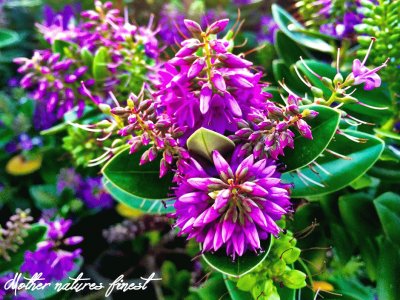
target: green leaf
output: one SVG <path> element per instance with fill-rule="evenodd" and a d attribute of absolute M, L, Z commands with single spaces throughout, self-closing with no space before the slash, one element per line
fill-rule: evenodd
<path fill-rule="evenodd" d="M 294 139 L 295 148 L 286 151 L 285 156 L 280 159 L 286 166 L 286 170 L 287 172 L 306 166 L 315 160 L 326 148 L 334 136 L 338 127 L 340 120 L 340 113 L 336 110 L 325 106 L 315 105 L 301 106 L 301 111 L 308 109 L 316 111 L 319 113 L 317 117 L 307 122 L 311 127 L 313 138 L 312 140 L 304 138 L 304 137 L 297 133 Z"/>
<path fill-rule="evenodd" d="M 272 66 L 273 75 L 274 75 L 276 81 L 284 81 L 286 85 L 290 87 L 294 92 L 298 94 L 302 94 L 307 93 L 308 89 L 301 81 L 289 68 L 285 63 L 283 60 L 279 59 L 280 60 L 274 60 Z"/>
<path fill-rule="evenodd" d="M 226 154 L 234 150 L 235 145 L 233 141 L 226 137 L 216 132 L 202 127 L 194 132 L 187 140 L 187 146 L 190 151 L 199 155 L 212 161 L 212 151 L 217 150 L 222 155 Z"/>
<path fill-rule="evenodd" d="M 353 240 L 358 246 L 362 257 L 366 265 L 367 273 L 373 281 L 376 277 L 376 262 L 378 258 L 378 246 L 376 243 L 375 238 L 380 232 L 380 227 L 379 220 L 373 205 L 373 200 L 368 194 L 362 193 L 357 193 L 341 196 L 339 199 L 339 210 L 343 221 Z"/>
<path fill-rule="evenodd" d="M 190 292 L 198 297 L 189 299 L 212 300 L 228 300 L 226 287 L 224 281 L 224 279 L 221 274 L 214 272 L 207 281 L 198 288 L 191 288 Z"/>
<path fill-rule="evenodd" d="M 123 190 L 119 188 L 104 177 L 102 181 L 104 187 L 110 195 L 112 195 L 115 200 L 126 205 L 130 207 L 141 211 L 150 214 L 162 214 L 171 213 L 175 211 L 174 204 L 175 201 L 171 198 L 163 199 L 159 200 L 151 199 L 147 199 L 142 197 L 138 197 Z"/>
<path fill-rule="evenodd" d="M 300 180 L 299 173 L 284 173 L 282 179 L 287 182 L 291 182 L 295 185 L 292 193 L 292 197 L 297 198 L 324 195 L 341 189 L 348 185 L 355 180 L 363 175 L 379 158 L 384 148 L 383 141 L 375 137 L 365 133 L 347 130 L 346 134 L 359 138 L 367 139 L 366 143 L 356 143 L 341 135 L 336 135 L 327 148 L 328 149 L 345 156 L 351 159 L 345 159 L 338 157 L 326 152 L 320 157 L 316 161 L 322 168 L 315 166 L 316 173 L 312 170 L 306 167 L 298 170 L 303 176 Z M 319 185 L 305 180 L 306 177 L 318 183 Z"/>
<path fill-rule="evenodd" d="M 390 138 L 396 140 L 400 140 L 400 135 L 397 133 L 386 130 L 381 129 L 377 128 L 374 128 L 374 131 L 380 135 L 384 136 L 382 137 Z"/>
<path fill-rule="evenodd" d="M 399 274 L 400 264 L 400 257 L 399 250 L 398 246 L 393 244 L 388 240 L 384 240 L 381 245 L 379 259 L 376 263 L 377 267 L 377 293 L 379 300 L 391 300 L 398 299 L 400 292 L 400 278 Z"/>
<path fill-rule="evenodd" d="M 249 293 L 239 289 L 234 281 L 230 280 L 229 279 L 227 276 L 224 276 L 225 284 L 229 293 L 231 300 L 238 300 L 247 299 L 251 299 L 252 295 Z"/>
<path fill-rule="evenodd" d="M 37 208 L 42 210 L 44 209 L 48 209 L 57 207 L 58 201 L 58 197 L 56 187 L 55 185 L 34 185 L 29 188 L 29 191 L 31 196 L 34 200 L 35 204 Z"/>
<path fill-rule="evenodd" d="M 207 252 L 202 255 L 207 264 L 219 272 L 226 275 L 235 277 L 239 277 L 251 271 L 255 268 L 261 263 L 262 263 L 269 253 L 272 245 L 272 239 L 270 234 L 268 239 L 261 241 L 261 247 L 263 248 L 264 252 L 257 255 L 257 254 L 248 251 L 241 256 L 236 258 L 233 262 L 232 258 L 226 255 L 226 251 L 222 249 L 217 251 L 214 253 Z"/>
<path fill-rule="evenodd" d="M 80 257 L 75 260 L 73 269 L 69 272 L 68 273 L 66 278 L 60 281 L 56 280 L 52 281 L 50 286 L 42 290 L 29 290 L 28 293 L 30 295 L 35 299 L 37 300 L 42 299 L 46 299 L 58 294 L 57 290 L 55 288 L 57 283 L 59 283 L 63 285 L 63 286 L 72 281 L 68 278 L 76 278 L 77 275 L 81 268 L 83 264 L 83 259 L 84 258 Z"/>
<path fill-rule="evenodd" d="M 274 4 L 272 6 L 272 14 L 275 21 L 281 30 L 290 38 L 297 43 L 309 48 L 319 51 L 329 53 L 334 53 L 334 48 L 330 45 L 324 41 L 318 38 L 308 34 L 304 31 L 305 27 L 296 20 L 286 11 L 278 5 Z"/>
<path fill-rule="evenodd" d="M 105 47 L 100 47 L 96 52 L 93 61 L 93 75 L 95 80 L 98 81 L 104 80 L 108 75 L 109 73 L 107 66 L 107 64 L 109 60 L 109 56 L 108 49 Z"/>
<path fill-rule="evenodd" d="M 301 57 L 305 59 L 311 57 L 310 53 L 303 48 L 281 31 L 277 31 L 275 39 L 276 39 L 275 43 L 275 47 L 277 52 L 279 56 L 285 63 L 285 64 L 289 66 L 296 63 Z M 290 49 L 290 51 L 287 50 Z"/>
<path fill-rule="evenodd" d="M 2 28 L 1 30 L 0 28 L 0 48 L 2 48 L 10 46 L 20 41 L 20 38 L 17 32 L 7 29 Z"/>
<path fill-rule="evenodd" d="M 52 51 L 55 53 L 59 53 L 61 56 L 62 57 L 65 55 L 69 48 L 72 48 L 77 49 L 77 45 L 75 43 L 69 42 L 62 40 L 55 40 L 52 45 Z"/>
<path fill-rule="evenodd" d="M 103 182 L 106 188 L 113 197 L 120 202 L 132 208 L 151 213 L 165 213 L 173 211 L 172 202 L 168 195 L 171 193 L 170 188 L 172 180 L 172 174 L 168 174 L 162 178 L 159 178 L 159 166 L 160 160 L 157 159 L 142 166 L 139 165 L 140 157 L 147 148 L 144 148 L 133 154 L 129 154 L 129 149 L 123 150 L 111 159 L 104 167 L 102 171 L 104 178 Z M 168 201 L 169 207 L 164 209 L 164 203 L 160 200 Z"/>
<path fill-rule="evenodd" d="M 374 204 L 383 228 L 384 233 L 388 239 L 398 246 L 400 246 L 400 230 L 399 232 L 400 224 L 400 195 L 390 192 L 386 192 L 374 200 Z"/>
<path fill-rule="evenodd" d="M 363 90 L 362 86 L 358 86 L 356 91 L 352 95 L 353 97 L 366 104 L 377 107 L 391 107 L 391 102 L 389 94 L 387 90 L 384 86 L 368 91 Z M 367 120 L 372 122 L 381 123 L 390 118 L 391 114 L 390 110 L 380 110 L 378 114 L 376 110 L 356 104 L 347 104 L 342 107 L 342 109 L 354 116 L 362 119 L 367 117 Z M 322 76 L 333 79 L 337 72 L 335 68 L 328 64 L 314 60 L 305 60 L 306 65 L 313 71 Z M 321 80 L 312 74 L 304 65 L 301 61 L 297 61 L 296 65 L 300 71 L 305 75 L 313 85 L 323 90 L 326 100 L 332 94 L 327 87 L 322 84 Z M 341 74 L 345 77 L 349 74 L 343 73 Z"/>
<path fill-rule="evenodd" d="M 94 58 L 93 54 L 85 47 L 86 48 L 82 48 L 81 52 L 81 56 L 84 64 L 86 66 L 90 69 L 92 69 Z"/>
<path fill-rule="evenodd" d="M 24 260 L 24 253 L 29 250 L 29 251 L 33 251 L 36 249 L 37 243 L 41 242 L 45 236 L 47 230 L 46 226 L 35 224 L 30 227 L 27 231 L 27 236 L 23 238 L 23 244 L 19 246 L 18 250 L 14 253 L 11 253 L 11 260 L 7 261 L 3 259 L 0 260 L 0 274 L 12 271 L 19 272 L 20 267 Z"/>

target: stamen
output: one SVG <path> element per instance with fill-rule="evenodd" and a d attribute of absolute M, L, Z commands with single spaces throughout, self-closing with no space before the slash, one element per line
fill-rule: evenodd
<path fill-rule="evenodd" d="M 377 107 L 368 105 L 362 102 L 358 101 L 357 104 L 358 104 L 365 107 L 372 109 L 379 110 L 385 110 L 389 108 L 387 107 Z"/>
<path fill-rule="evenodd" d="M 302 173 L 298 170 L 296 171 L 299 176 L 299 178 L 303 177 L 303 179 L 312 183 L 323 188 L 326 186 L 310 178 Z M 307 184 L 306 184 L 307 186 L 309 185 Z"/>
<path fill-rule="evenodd" d="M 307 65 L 302 57 L 300 55 L 300 59 L 301 61 L 308 71 L 319 79 L 321 80 L 322 78 L 323 77 L 319 75 L 309 67 Z"/>
<path fill-rule="evenodd" d="M 323 172 L 327 175 L 332 175 L 332 174 L 319 164 L 315 161 L 313 162 L 316 166 L 317 167 Z"/>
<path fill-rule="evenodd" d="M 109 92 L 109 94 L 111 98 L 117 107 L 120 107 L 119 103 L 115 96 L 112 92 Z"/>
<path fill-rule="evenodd" d="M 301 75 L 297 67 L 295 66 L 294 65 L 294 69 L 297 75 L 300 79 L 306 86 L 310 88 L 312 87 L 311 83 L 307 81 L 305 75 L 304 78 Z"/>
<path fill-rule="evenodd" d="M 347 160 L 352 160 L 352 158 L 338 153 L 329 149 L 326 149 L 325 151 L 335 156 L 336 157 Z"/>
<path fill-rule="evenodd" d="M 337 74 L 341 73 L 340 72 L 340 50 L 342 49 L 338 48 L 337 55 L 337 63 L 336 61 Z"/>
<path fill-rule="evenodd" d="M 363 61 L 362 62 L 362 66 L 364 66 L 367 60 L 367 58 L 368 58 L 374 42 L 376 41 L 376 38 L 375 37 L 371 37 L 371 42 L 365 57 Z"/>

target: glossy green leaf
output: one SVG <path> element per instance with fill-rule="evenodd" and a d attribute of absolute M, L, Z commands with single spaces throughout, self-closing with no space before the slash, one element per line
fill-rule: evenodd
<path fill-rule="evenodd" d="M 306 58 L 310 58 L 311 54 L 281 31 L 277 31 L 275 38 L 275 47 L 278 54 L 281 59 L 289 66 L 296 63 L 301 57 Z M 290 51 L 287 50 L 290 49 Z"/>
<path fill-rule="evenodd" d="M 204 284 L 197 288 L 191 288 L 191 297 L 186 299 L 207 300 L 226 300 L 230 299 L 225 285 L 223 276 L 221 274 L 214 272 Z"/>
<path fill-rule="evenodd" d="M 223 155 L 233 151 L 235 144 L 228 138 L 216 132 L 202 127 L 194 132 L 187 140 L 187 146 L 190 151 L 207 159 L 212 160 L 212 151 L 217 150 Z"/>
<path fill-rule="evenodd" d="M 400 255 L 398 245 L 395 245 L 388 240 L 384 240 L 381 244 L 380 251 L 380 255 L 378 261 L 376 262 L 377 266 L 377 295 L 380 300 L 394 300 L 399 298 L 400 292 L 400 278 L 399 274 L 400 266 Z"/>
<path fill-rule="evenodd" d="M 374 128 L 374 131 L 378 134 L 384 137 L 396 140 L 400 140 L 400 135 L 397 133 L 385 130 L 380 129 L 378 128 Z"/>
<path fill-rule="evenodd" d="M 229 276 L 239 277 L 249 272 L 255 268 L 261 263 L 262 263 L 269 253 L 270 249 L 272 245 L 272 239 L 270 234 L 267 240 L 261 241 L 261 247 L 265 251 L 257 255 L 253 252 L 248 252 L 232 261 L 232 258 L 226 255 L 225 249 L 219 250 L 214 253 L 207 252 L 202 255 L 207 264 L 219 272 Z"/>
<path fill-rule="evenodd" d="M 252 298 L 252 295 L 248 292 L 243 291 L 239 289 L 234 281 L 230 280 L 229 280 L 227 276 L 224 276 L 225 284 L 229 293 L 231 300 L 235 300 L 250 299 Z"/>
<path fill-rule="evenodd" d="M 308 89 L 301 81 L 297 76 L 297 75 L 292 72 L 283 60 L 279 59 L 280 60 L 274 60 L 272 66 L 273 75 L 274 75 L 276 81 L 283 81 L 286 85 L 290 87 L 290 89 L 296 93 L 301 95 L 307 92 L 309 90 Z"/>
<path fill-rule="evenodd" d="M 23 262 L 24 258 L 24 253 L 29 250 L 32 251 L 36 250 L 37 243 L 41 242 L 44 238 L 47 230 L 46 226 L 35 224 L 30 227 L 27 231 L 27 235 L 23 239 L 23 244 L 19 246 L 18 250 L 14 254 L 13 252 L 9 252 L 11 259 L 10 261 L 5 260 L 0 258 L 0 274 L 12 271 L 19 272 L 20 266 Z"/>
<path fill-rule="evenodd" d="M 386 88 L 383 86 L 366 92 L 361 86 L 358 86 L 356 91 L 352 95 L 353 97 L 366 104 L 377 107 L 391 107 L 391 102 L 390 97 Z M 343 110 L 359 118 L 378 123 L 388 119 L 391 115 L 390 110 L 379 110 L 379 112 L 373 109 L 356 104 L 348 104 L 343 106 Z M 305 60 L 306 65 L 313 71 L 322 76 L 333 79 L 337 72 L 337 69 L 326 63 L 314 60 Z M 313 85 L 323 90 L 325 98 L 327 100 L 331 93 L 327 87 L 323 85 L 321 81 L 309 71 L 307 69 L 301 61 L 297 61 L 296 65 L 300 71 L 304 74 Z M 345 78 L 348 74 L 341 73 Z"/>
<path fill-rule="evenodd" d="M 86 66 L 90 69 L 92 69 L 94 57 L 92 53 L 86 48 L 82 48 L 81 52 L 81 56 L 85 66 Z"/>
<path fill-rule="evenodd" d="M 61 40 L 55 40 L 52 45 L 52 48 L 53 52 L 58 53 L 62 56 L 60 57 L 64 56 L 67 51 L 67 49 L 72 48 L 77 48 L 77 45 L 71 42 L 69 42 Z"/>
<path fill-rule="evenodd" d="M 0 48 L 2 48 L 10 46 L 18 42 L 19 42 L 20 38 L 17 32 L 8 29 L 2 28 L 0 30 Z"/>
<path fill-rule="evenodd" d="M 302 175 L 301 179 L 298 173 L 284 173 L 282 178 L 286 182 L 290 182 L 294 184 L 294 188 L 292 192 L 292 197 L 297 198 L 324 195 L 341 189 L 348 185 L 355 180 L 363 175 L 379 158 L 384 148 L 383 141 L 371 135 L 365 133 L 348 130 L 344 132 L 358 138 L 368 139 L 366 143 L 356 143 L 341 135 L 336 135 L 327 148 L 348 158 L 344 159 L 336 156 L 330 153 L 324 152 L 316 161 L 321 167 L 315 166 L 314 171 L 307 167 L 298 170 Z M 311 182 L 305 178 L 312 179 L 315 183 Z"/>
<path fill-rule="evenodd" d="M 96 52 L 93 61 L 93 75 L 95 80 L 103 80 L 108 76 L 109 72 L 107 66 L 107 64 L 109 60 L 109 56 L 108 49 L 105 47 L 100 47 Z"/>
<path fill-rule="evenodd" d="M 390 192 L 388 192 L 381 195 L 374 200 L 374 204 L 383 228 L 384 233 L 388 239 L 398 246 L 400 246 L 400 195 Z"/>
<path fill-rule="evenodd" d="M 320 39 L 304 32 L 305 27 L 296 20 L 286 11 L 278 5 L 274 4 L 272 6 L 272 14 L 275 21 L 281 30 L 289 37 L 297 43 L 309 48 L 322 52 L 333 53 L 334 49 L 331 45 Z"/>
<path fill-rule="evenodd" d="M 399 182 L 400 178 L 400 163 L 398 163 L 391 161 L 379 161 L 369 170 L 368 174 L 369 174 L 382 180 L 390 182 Z"/>
<path fill-rule="evenodd" d="M 55 185 L 34 185 L 29 188 L 29 191 L 31 196 L 34 200 L 35 204 L 38 209 L 48 209 L 56 207 L 58 203 L 58 197 L 56 187 Z"/>
<path fill-rule="evenodd" d="M 171 213 L 175 211 L 174 204 L 174 199 L 170 198 L 162 199 L 158 200 L 152 199 L 147 199 L 142 197 L 138 197 L 123 190 L 119 188 L 104 177 L 103 178 L 103 186 L 112 197 L 119 202 L 124 204 L 132 208 L 139 210 L 148 214 L 162 214 Z"/>
<path fill-rule="evenodd" d="M 288 148 L 285 152 L 285 156 L 280 159 L 286 166 L 286 172 L 291 171 L 305 166 L 314 161 L 326 148 L 334 136 L 338 127 L 340 119 L 340 112 L 326 106 L 314 105 L 301 106 L 301 111 L 308 109 L 316 111 L 319 113 L 317 117 L 307 122 L 311 127 L 313 138 L 312 140 L 305 138 L 297 133 L 294 139 L 295 148 L 293 149 Z"/>
<path fill-rule="evenodd" d="M 151 213 L 164 213 L 171 212 L 172 207 L 168 206 L 168 209 L 164 208 L 164 204 L 162 200 L 167 201 L 172 205 L 168 196 L 171 192 L 170 188 L 172 180 L 172 175 L 168 174 L 162 178 L 159 178 L 159 166 L 160 160 L 158 159 L 141 166 L 139 165 L 140 157 L 146 149 L 144 149 L 133 154 L 129 154 L 129 149 L 123 150 L 110 160 L 103 168 L 104 183 L 106 188 L 115 199 L 132 208 Z"/>
<path fill-rule="evenodd" d="M 354 242 L 358 247 L 366 266 L 366 270 L 369 276 L 373 281 L 376 277 L 376 262 L 378 258 L 378 246 L 375 240 L 376 236 L 380 233 L 380 224 L 373 203 L 373 199 L 368 194 L 362 193 L 358 193 L 341 196 L 339 199 L 339 209 L 342 219 Z"/>
<path fill-rule="evenodd" d="M 64 285 L 72 281 L 68 278 L 76 278 L 83 264 L 83 259 L 84 258 L 80 257 L 75 260 L 73 269 L 69 272 L 68 271 L 67 277 L 60 281 L 54 280 L 52 281 L 50 286 L 41 290 L 29 290 L 28 293 L 30 295 L 36 300 L 43 299 L 47 299 L 57 294 L 58 296 L 58 292 L 55 288 L 57 283 Z"/>

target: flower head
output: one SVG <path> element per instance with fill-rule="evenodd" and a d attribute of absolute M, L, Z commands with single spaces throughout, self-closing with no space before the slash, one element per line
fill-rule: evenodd
<path fill-rule="evenodd" d="M 36 251 L 25 251 L 24 262 L 21 268 L 21 272 L 26 272 L 33 276 L 36 273 L 43 273 L 44 282 L 50 282 L 54 280 L 61 280 L 67 277 L 68 272 L 72 271 L 74 267 L 76 259 L 80 257 L 81 249 L 77 249 L 71 252 L 59 248 L 62 246 L 73 246 L 82 242 L 83 238 L 79 236 L 65 237 L 72 224 L 72 220 L 59 219 L 52 222 L 41 220 L 40 223 L 48 226 L 47 240 L 38 244 Z"/>
<path fill-rule="evenodd" d="M 243 160 L 239 157 L 240 147 L 237 147 L 229 162 L 217 151 L 212 152 L 213 165 L 206 167 L 193 159 L 188 162 L 181 162 L 178 171 L 177 180 L 178 186 L 175 192 L 177 199 L 175 203 L 176 213 L 173 214 L 177 219 L 176 224 L 181 230 L 180 234 L 187 234 L 189 239 L 194 237 L 202 246 L 202 251 L 217 251 L 222 247 L 226 248 L 226 253 L 234 258 L 242 255 L 248 250 L 256 251 L 261 250 L 260 240 L 266 239 L 269 234 L 278 235 L 280 229 L 275 223 L 290 209 L 289 192 L 289 185 L 282 183 L 273 161 L 265 159 L 256 160 L 252 154 Z"/>
<path fill-rule="evenodd" d="M 388 59 L 380 66 L 373 69 L 369 69 L 365 64 L 367 60 L 375 40 L 376 39 L 372 38 L 370 46 L 364 59 L 362 62 L 358 59 L 355 59 L 353 62 L 352 73 L 350 74 L 354 79 L 354 85 L 358 85 L 364 83 L 364 90 L 371 90 L 380 86 L 381 84 L 381 79 L 377 72 L 383 68 L 387 66 Z"/>
<path fill-rule="evenodd" d="M 110 208 L 113 204 L 113 198 L 106 191 L 103 186 L 101 181 L 101 177 L 95 177 L 93 178 L 88 178 L 83 181 L 78 193 L 82 199 L 89 208 Z"/>

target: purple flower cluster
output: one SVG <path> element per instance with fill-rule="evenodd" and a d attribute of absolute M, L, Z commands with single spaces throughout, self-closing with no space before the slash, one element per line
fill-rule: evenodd
<path fill-rule="evenodd" d="M 85 104 L 85 98 L 87 94 L 85 90 L 81 85 L 82 82 L 89 87 L 95 84 L 94 79 L 90 79 L 85 75 L 88 70 L 88 66 L 83 66 L 79 67 L 77 62 L 73 59 L 69 58 L 61 58 L 60 53 L 54 53 L 50 50 L 36 50 L 32 58 L 21 58 L 15 59 L 15 62 L 21 65 L 17 71 L 25 74 L 20 83 L 21 87 L 33 90 L 33 98 L 39 102 L 39 105 L 45 105 L 47 114 L 53 114 L 60 118 L 68 111 L 78 104 L 78 115 L 82 115 Z M 99 98 L 96 95 L 97 103 Z"/>
<path fill-rule="evenodd" d="M 37 25 L 46 40 L 52 45 L 52 49 L 36 50 L 32 58 L 16 58 L 15 62 L 21 65 L 17 71 L 24 75 L 20 83 L 22 87 L 33 91 L 33 98 L 40 102 L 37 115 L 56 115 L 56 119 L 60 119 L 65 113 L 78 106 L 78 117 L 82 114 L 86 103 L 90 99 L 96 104 L 103 102 L 107 99 L 110 91 L 121 89 L 130 82 L 125 78 L 138 73 L 138 80 L 144 81 L 144 75 L 147 71 L 147 59 L 156 59 L 159 55 L 158 41 L 155 37 L 157 31 L 152 31 L 152 18 L 147 27 L 133 25 L 120 16 L 119 10 L 113 8 L 111 2 L 102 3 L 96 0 L 94 10 L 82 11 L 82 21 L 76 25 L 73 21 L 70 11 L 55 15 L 43 24 Z M 89 66 L 94 63 L 93 59 L 100 50 L 104 51 L 102 63 L 106 64 L 106 70 L 101 74 Z M 51 124 L 50 120 L 43 125 Z M 131 78 L 131 82 L 137 82 Z"/>
<path fill-rule="evenodd" d="M 182 11 L 175 5 L 170 3 L 164 5 L 160 13 L 160 17 L 159 21 L 160 29 L 158 33 L 161 39 L 161 41 L 168 45 L 175 45 L 181 43 L 185 38 L 190 36 L 191 34 L 184 25 L 184 21 L 186 17 L 185 13 Z M 205 13 L 200 19 L 200 23 L 203 27 L 207 26 L 218 19 L 226 17 L 226 12 L 222 12 L 210 9 L 205 12 Z"/>
<path fill-rule="evenodd" d="M 185 20 L 185 26 L 195 36 L 181 43 L 182 48 L 176 53 L 175 57 L 166 63 L 159 73 L 159 81 L 156 85 L 157 91 L 155 95 L 160 108 L 165 109 L 166 113 L 180 126 L 187 129 L 188 135 L 201 127 L 205 127 L 220 133 L 237 130 L 237 121 L 246 117 L 253 108 L 261 108 L 266 100 L 272 97 L 262 89 L 267 85 L 261 82 L 262 72 L 255 73 L 251 71 L 252 63 L 241 56 L 229 53 L 230 41 L 218 38 L 214 34 L 221 33 L 229 23 L 229 19 L 222 19 L 210 25 L 204 33 L 200 25 L 193 21 Z"/>
<path fill-rule="evenodd" d="M 268 85 L 262 81 L 263 74 L 241 55 L 231 53 L 233 41 L 217 37 L 219 33 L 225 30 L 230 20 L 224 19 L 212 23 L 204 31 L 199 23 L 184 19 L 184 25 L 193 37 L 181 42 L 181 47 L 174 56 L 156 71 L 154 89 L 147 91 L 146 85 L 139 96 L 131 95 L 125 107 L 116 107 L 110 110 L 123 124 L 118 134 L 130 137 L 131 152 L 135 152 L 142 146 L 151 146 L 142 154 L 141 164 L 154 160 L 159 152 L 163 152 L 160 168 L 160 176 L 164 175 L 171 165 L 177 164 L 174 180 L 176 200 L 175 205 L 176 211 L 173 215 L 177 220 L 176 226 L 185 234 L 201 243 L 204 251 L 215 251 L 223 247 L 234 258 L 248 250 L 261 251 L 260 240 L 266 239 L 270 234 L 277 235 L 281 231 L 275 222 L 290 210 L 289 185 L 282 183 L 275 162 L 287 147 L 294 147 L 293 127 L 306 138 L 312 139 L 311 129 L 305 120 L 317 116 L 316 112 L 308 110 L 299 111 L 300 98 L 291 93 L 283 106 L 271 101 L 272 95 L 263 90 Z M 225 159 L 216 149 L 212 154 L 212 161 L 196 158 L 186 149 L 185 144 L 189 136 L 200 127 L 206 128 L 229 137 L 236 145 L 234 154 L 227 153 Z M 146 91 L 152 94 L 149 100 L 144 97 Z"/>
<path fill-rule="evenodd" d="M 320 7 L 317 18 L 322 16 L 325 19 L 331 21 L 329 23 L 325 23 L 320 26 L 320 32 L 335 37 L 339 38 L 339 39 L 352 37 L 355 32 L 355 26 L 362 23 L 364 17 L 362 13 L 360 12 L 361 2 L 357 0 L 349 1 L 344 1 L 343 7 L 345 11 L 342 15 L 342 13 L 338 13 L 334 14 L 334 1 L 330 0 L 317 0 L 319 1 L 314 1 L 314 5 Z"/>
<path fill-rule="evenodd" d="M 55 280 L 61 280 L 67 277 L 68 272 L 73 270 L 76 260 L 80 257 L 81 249 L 77 249 L 71 252 L 61 249 L 61 246 L 74 246 L 82 242 L 83 238 L 79 236 L 65 237 L 72 224 L 71 220 L 60 219 L 53 221 L 42 221 L 42 223 L 48 226 L 47 240 L 39 243 L 35 251 L 25 251 L 24 262 L 21 268 L 21 272 L 26 272 L 33 276 L 36 273 L 42 273 L 46 283 Z"/>
<path fill-rule="evenodd" d="M 276 225 L 275 221 L 280 219 L 290 209 L 289 185 L 281 183 L 280 175 L 277 171 L 274 161 L 265 159 L 257 160 L 252 154 L 242 161 L 239 154 L 241 150 L 236 148 L 229 163 L 217 151 L 213 151 L 213 168 L 206 168 L 200 165 L 196 160 L 192 159 L 187 163 L 183 161 L 179 166 L 179 183 L 176 193 L 177 199 L 175 203 L 177 221 L 175 225 L 181 229 L 181 234 L 188 234 L 188 238 L 195 238 L 197 242 L 202 243 L 202 251 L 217 251 L 224 245 L 226 249 L 226 253 L 234 258 L 241 255 L 248 250 L 257 251 L 261 250 L 260 240 L 267 239 L 269 234 L 278 235 L 280 228 Z"/>
<path fill-rule="evenodd" d="M 57 191 L 60 195 L 66 188 L 71 191 L 85 203 L 87 207 L 92 209 L 97 208 L 108 208 L 112 207 L 114 202 L 112 197 L 107 193 L 102 184 L 101 180 L 101 176 L 95 177 L 88 177 L 84 178 L 80 175 L 72 168 L 66 168 L 61 170 L 58 176 L 57 181 Z"/>
<path fill-rule="evenodd" d="M 31 138 L 28 134 L 24 133 L 22 133 L 15 139 L 11 141 L 5 145 L 5 151 L 9 153 L 13 153 L 19 151 L 29 151 L 33 149 L 34 147 L 38 147 L 42 146 L 42 139 L 39 137 L 35 137 Z"/>

